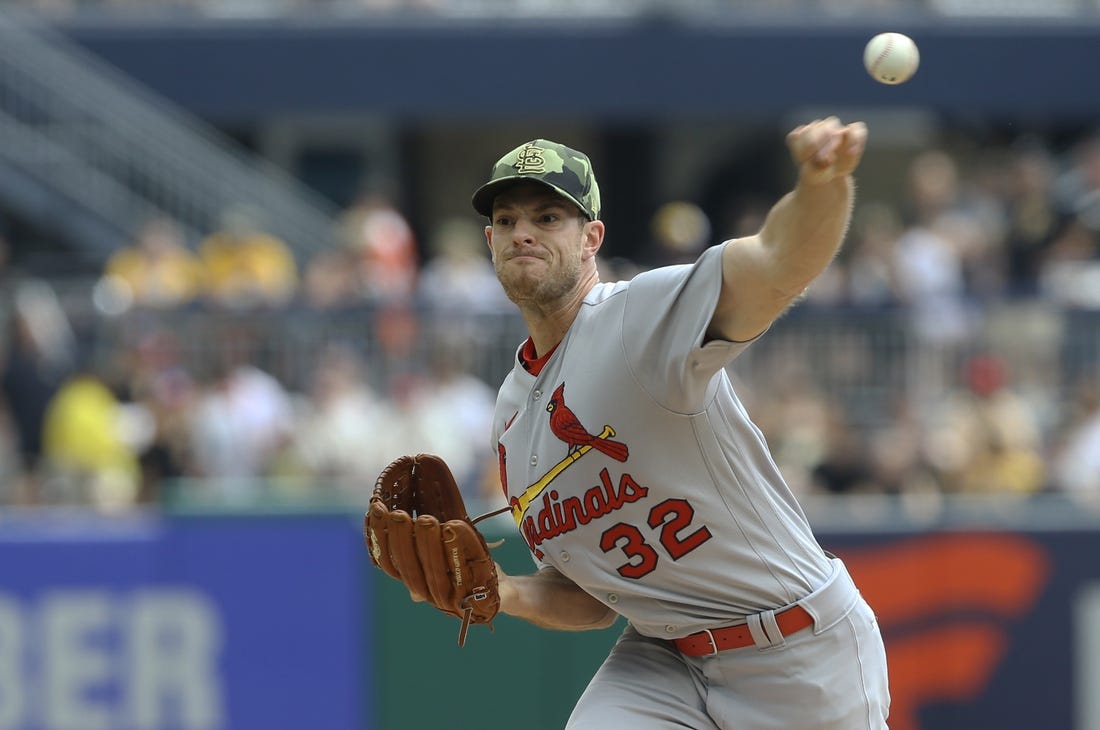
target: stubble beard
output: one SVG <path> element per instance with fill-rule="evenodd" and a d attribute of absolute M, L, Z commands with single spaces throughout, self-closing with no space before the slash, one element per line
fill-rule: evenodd
<path fill-rule="evenodd" d="M 582 268 L 581 257 L 577 256 L 562 260 L 560 268 L 547 270 L 544 274 L 539 275 L 526 271 L 505 271 L 506 262 L 495 264 L 496 272 L 505 293 L 511 301 L 521 308 L 533 307 L 548 310 L 554 309 L 556 304 L 570 297 L 580 283 Z"/>

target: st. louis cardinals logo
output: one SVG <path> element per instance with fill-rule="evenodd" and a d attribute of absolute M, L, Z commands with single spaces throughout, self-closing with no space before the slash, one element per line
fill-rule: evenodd
<path fill-rule="evenodd" d="M 527 488 L 523 494 L 510 500 L 511 511 L 517 524 L 521 524 L 524 514 L 531 502 L 541 494 L 551 482 L 570 466 L 594 448 L 619 462 L 625 462 L 629 454 L 627 444 L 609 439 L 617 433 L 611 425 L 605 425 L 599 434 L 594 435 L 587 430 L 565 402 L 564 393 L 565 384 L 561 383 L 554 391 L 546 408 L 549 413 L 549 423 L 552 433 L 568 446 L 567 456 L 556 464 L 538 480 Z"/>
<path fill-rule="evenodd" d="M 520 152 L 514 165 L 517 171 L 521 174 L 541 173 L 546 171 L 546 161 L 544 155 L 544 149 L 531 144 L 527 144 Z"/>

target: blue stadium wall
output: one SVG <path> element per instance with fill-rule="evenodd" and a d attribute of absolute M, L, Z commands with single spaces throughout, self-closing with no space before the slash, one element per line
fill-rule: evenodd
<path fill-rule="evenodd" d="M 241 124 L 272 115 L 293 113 L 342 114 L 378 113 L 404 119 L 552 117 L 576 117 L 607 121 L 634 121 L 722 114 L 772 114 L 807 106 L 875 108 L 918 107 L 958 116 L 979 115 L 1038 121 L 1094 122 L 1100 111 L 1100 24 L 1094 20 L 998 22 L 913 20 L 855 24 L 810 18 L 798 25 L 748 23 L 720 18 L 695 23 L 658 16 L 628 21 L 561 22 L 505 20 L 492 24 L 468 21 L 383 23 L 348 20 L 177 22 L 131 20 L 125 23 L 73 22 L 60 26 L 73 40 L 184 107 L 217 124 Z M 921 69 L 913 80 L 897 88 L 874 83 L 862 69 L 862 48 L 871 35 L 887 28 L 914 36 L 922 51 Z"/>

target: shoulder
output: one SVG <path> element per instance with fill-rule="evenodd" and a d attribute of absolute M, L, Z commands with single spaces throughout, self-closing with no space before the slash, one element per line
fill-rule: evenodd
<path fill-rule="evenodd" d="M 688 278 L 704 259 L 703 258 L 692 264 L 681 264 L 659 267 L 643 271 L 629 280 L 596 284 L 584 298 L 583 304 L 590 307 L 604 304 L 624 294 L 665 287 L 673 287 Z"/>
<path fill-rule="evenodd" d="M 720 282 L 722 271 L 724 243 L 707 248 L 693 263 L 669 265 L 651 269 L 640 273 L 630 282 L 632 295 L 636 295 L 640 293 L 651 294 L 664 291 L 674 292 L 693 280 L 699 280 L 705 283 Z"/>
<path fill-rule="evenodd" d="M 594 306 L 603 304 L 617 295 L 625 292 L 630 284 L 630 282 L 621 281 L 612 283 L 597 283 L 585 296 L 583 301 L 586 306 Z"/>

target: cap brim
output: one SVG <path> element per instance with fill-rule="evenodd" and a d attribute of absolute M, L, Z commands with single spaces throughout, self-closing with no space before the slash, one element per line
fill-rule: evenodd
<path fill-rule="evenodd" d="M 575 205 L 587 216 L 591 217 L 589 212 L 571 195 L 557 186 L 537 178 L 521 175 L 515 175 L 507 177 L 500 178 L 487 183 L 478 188 L 473 195 L 471 201 L 474 208 L 478 213 L 486 217 L 491 217 L 493 201 L 505 188 L 520 182 L 531 182 L 539 184 L 565 198 Z"/>

